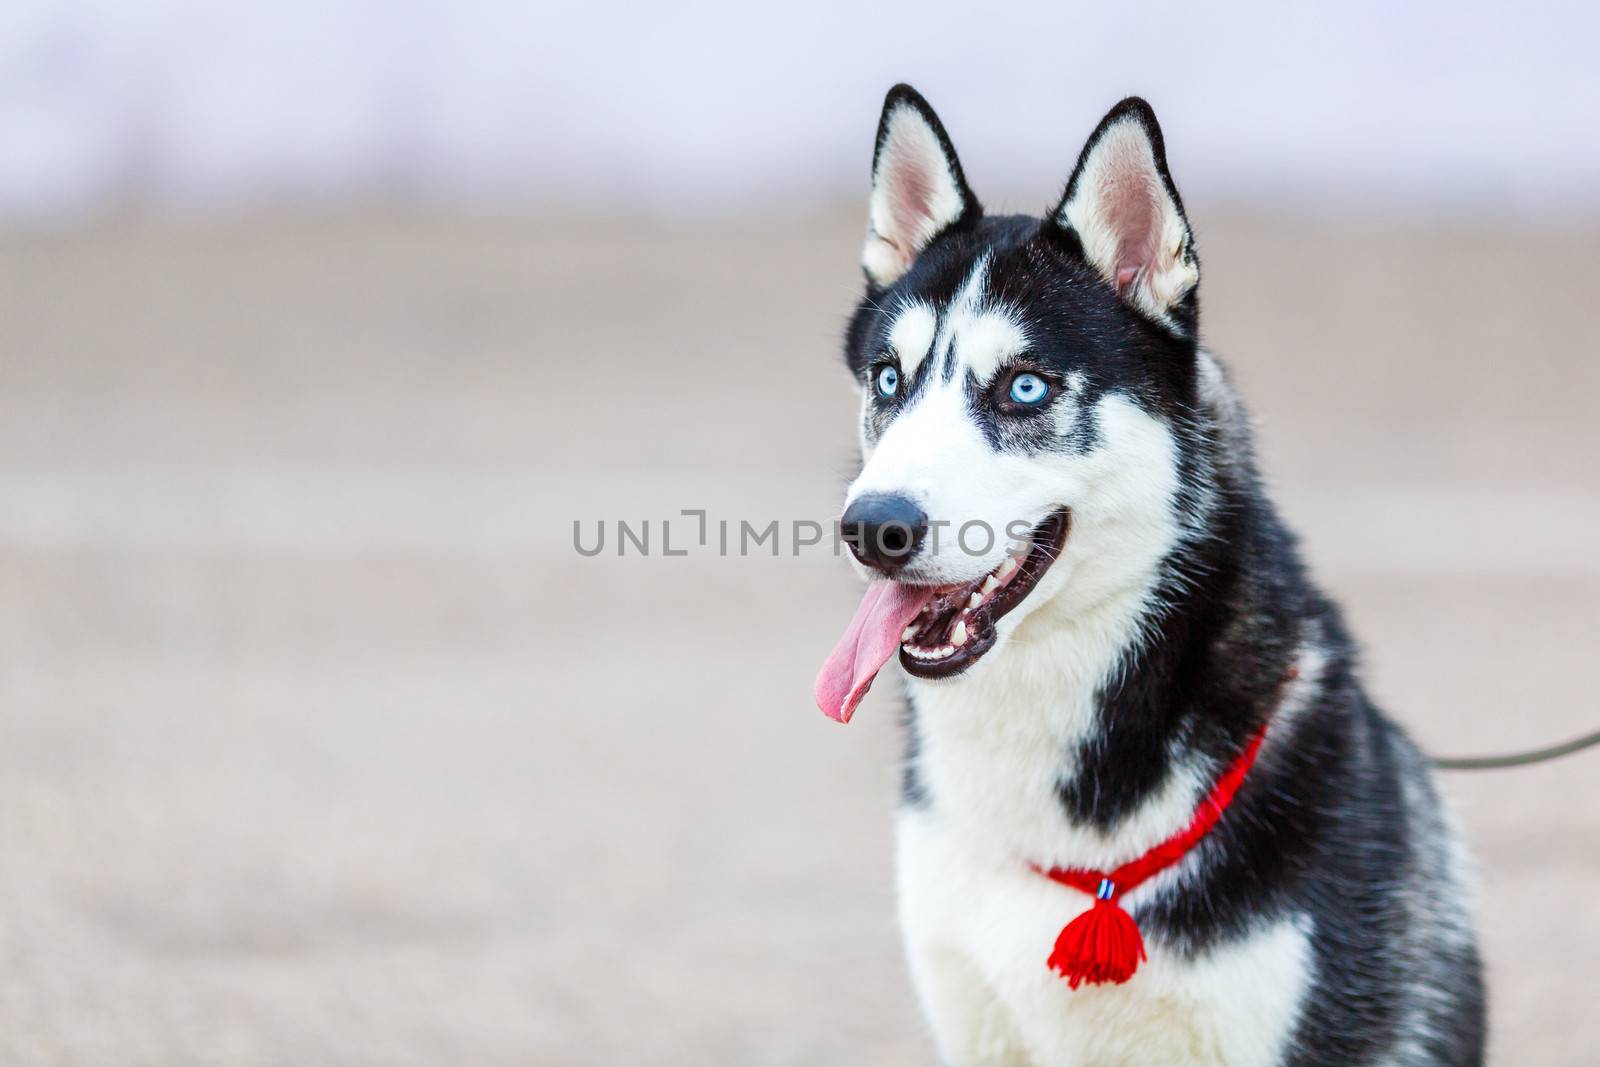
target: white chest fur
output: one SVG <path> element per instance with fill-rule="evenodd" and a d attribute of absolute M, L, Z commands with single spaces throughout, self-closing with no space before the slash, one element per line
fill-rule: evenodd
<path fill-rule="evenodd" d="M 1082 739 L 1097 727 L 1095 693 L 1130 637 L 1140 606 L 1132 602 L 1101 612 L 1075 612 L 1071 620 L 1041 612 L 1013 634 L 1010 645 L 956 686 L 913 685 L 919 745 L 915 768 L 932 802 L 900 816 L 898 858 L 901 918 L 912 975 L 945 1062 L 951 1065 L 1026 1065 L 1032 1067 L 1180 1064 L 1264 1067 L 1280 1063 L 1312 976 L 1308 920 L 1265 921 L 1248 936 L 1189 960 L 1148 938 L 1149 959 L 1126 985 L 1070 988 L 1045 963 L 1061 927 L 1091 905 L 1091 898 L 1030 871 L 1029 864 L 1109 868 L 1134 857 L 1188 824 L 1216 769 L 1180 763 L 1164 786 L 1109 836 L 1069 821 L 1057 787 Z M 1301 652 L 1301 679 L 1284 694 L 1278 718 L 1290 720 L 1319 673 L 1320 658 Z M 1123 898 L 1130 910 L 1179 884 L 1187 873 L 1183 863 Z"/>
<path fill-rule="evenodd" d="M 1074 752 L 1097 726 L 1096 696 L 1100 686 L 1130 642 L 1143 607 L 1132 598 L 1066 620 L 1058 604 L 1045 605 L 1011 635 L 1006 643 L 955 685 L 913 684 L 918 742 L 915 770 L 952 829 L 1002 857 L 1047 865 L 1113 867 L 1186 824 L 1208 783 L 1203 775 L 1181 764 L 1158 794 L 1109 836 L 1069 821 L 1057 793 L 1063 775 L 1073 773 Z"/>
<path fill-rule="evenodd" d="M 1001 862 L 996 848 L 944 823 L 936 810 L 907 809 L 900 818 L 898 858 L 901 920 L 913 979 L 944 1062 L 954 1067 L 1005 1065 L 1012 1067 L 1147 1067 L 1152 1064 L 1269 1067 L 1280 1062 L 1312 973 L 1307 926 L 1294 920 L 1265 924 L 1251 936 L 1187 961 L 1150 939 L 1148 960 L 1126 985 L 1071 988 L 1044 964 L 1059 929 L 1090 904 L 1088 897 L 1044 879 L 1018 862 Z M 1169 885 L 1178 870 L 1129 896 L 1129 906 Z"/>

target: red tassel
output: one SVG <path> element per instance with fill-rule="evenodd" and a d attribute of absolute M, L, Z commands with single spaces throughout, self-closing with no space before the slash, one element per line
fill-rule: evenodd
<path fill-rule="evenodd" d="M 1147 957 L 1139 928 L 1130 915 L 1115 901 L 1097 897 L 1094 906 L 1077 917 L 1063 929 L 1047 962 L 1049 967 L 1067 980 L 1070 987 L 1075 990 L 1082 984 L 1120 984 L 1129 980 Z"/>
<path fill-rule="evenodd" d="M 1075 990 L 1082 984 L 1125 983 L 1147 958 L 1142 936 L 1132 917 L 1117 903 L 1117 898 L 1178 863 L 1216 825 L 1242 785 L 1262 745 L 1268 723 L 1263 723 L 1252 739 L 1206 795 L 1186 828 L 1110 872 L 1088 869 L 1032 866 L 1035 871 L 1060 884 L 1095 896 L 1095 905 L 1063 928 L 1046 963 Z M 1285 682 L 1298 676 L 1298 670 L 1292 665 L 1283 678 Z"/>

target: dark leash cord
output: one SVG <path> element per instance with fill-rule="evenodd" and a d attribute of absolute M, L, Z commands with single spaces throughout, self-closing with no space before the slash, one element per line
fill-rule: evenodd
<path fill-rule="evenodd" d="M 1569 755 L 1600 744 L 1600 730 L 1554 745 L 1520 753 L 1475 757 L 1447 758 L 1432 758 L 1432 765 L 1441 770 L 1491 770 L 1515 768 L 1539 763 Z"/>

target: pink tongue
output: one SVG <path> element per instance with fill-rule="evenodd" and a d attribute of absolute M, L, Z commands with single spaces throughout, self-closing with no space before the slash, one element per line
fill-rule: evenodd
<path fill-rule="evenodd" d="M 933 598 L 933 588 L 909 586 L 889 581 L 877 581 L 870 585 L 846 631 L 822 667 L 813 687 L 819 708 L 829 717 L 847 724 L 878 672 L 898 649 L 904 629 Z"/>

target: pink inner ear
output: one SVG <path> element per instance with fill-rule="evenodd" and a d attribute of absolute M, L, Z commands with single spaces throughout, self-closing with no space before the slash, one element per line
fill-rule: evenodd
<path fill-rule="evenodd" d="M 922 155 L 913 149 L 890 160 L 887 182 L 889 212 L 893 222 L 893 232 L 881 235 L 908 257 L 914 254 L 922 229 L 932 210 L 933 192 L 931 161 L 918 157 Z"/>
<path fill-rule="evenodd" d="M 1125 291 L 1142 273 L 1154 267 L 1161 236 L 1160 229 L 1162 224 L 1160 194 L 1152 185 L 1150 177 L 1142 173 L 1124 173 L 1111 181 L 1107 190 L 1106 216 L 1116 237 L 1116 258 L 1115 285 L 1119 292 Z M 1142 170 L 1142 160 L 1128 160 L 1128 164 Z"/>

